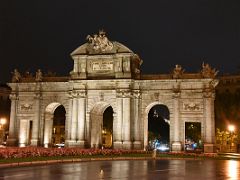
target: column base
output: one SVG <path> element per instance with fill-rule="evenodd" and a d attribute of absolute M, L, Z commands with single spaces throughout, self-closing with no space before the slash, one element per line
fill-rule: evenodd
<path fill-rule="evenodd" d="M 37 139 L 31 139 L 31 146 L 38 146 L 39 142 L 39 140 Z"/>
<path fill-rule="evenodd" d="M 42 146 L 44 146 L 44 148 L 48 148 L 52 146 L 51 145 L 50 143 L 46 143 Z"/>
<path fill-rule="evenodd" d="M 205 144 L 204 145 L 204 153 L 215 153 L 216 152 L 216 148 L 215 144 L 207 143 Z"/>
<path fill-rule="evenodd" d="M 172 143 L 171 151 L 173 152 L 177 152 L 182 151 L 182 146 L 181 142 L 177 141 Z"/>
<path fill-rule="evenodd" d="M 113 142 L 113 145 L 114 149 L 122 149 L 122 141 L 117 141 Z"/>
<path fill-rule="evenodd" d="M 13 138 L 9 138 L 8 140 L 7 138 L 7 146 L 17 146 L 17 139 Z"/>
<path fill-rule="evenodd" d="M 91 144 L 91 148 L 95 149 L 102 148 L 102 145 L 100 144 Z"/>
<path fill-rule="evenodd" d="M 24 143 L 19 143 L 19 147 L 26 147 L 26 144 Z"/>
<path fill-rule="evenodd" d="M 126 149 L 130 150 L 132 147 L 132 142 L 130 141 L 123 141 L 122 148 L 122 149 Z"/>
<path fill-rule="evenodd" d="M 85 141 L 83 140 L 78 141 L 76 143 L 76 147 L 85 148 Z"/>
<path fill-rule="evenodd" d="M 133 149 L 142 149 L 142 145 L 141 141 L 134 141 L 133 144 Z"/>
<path fill-rule="evenodd" d="M 75 147 L 76 145 L 76 141 L 74 140 L 65 140 L 65 147 Z"/>

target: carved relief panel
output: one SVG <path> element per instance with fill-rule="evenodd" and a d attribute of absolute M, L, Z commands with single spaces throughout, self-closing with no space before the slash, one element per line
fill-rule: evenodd
<path fill-rule="evenodd" d="M 20 102 L 19 107 L 19 111 L 22 113 L 31 113 L 33 109 L 33 103 L 31 102 L 32 103 L 28 102 Z"/>
<path fill-rule="evenodd" d="M 184 112 L 188 112 L 190 113 L 195 112 L 193 113 L 198 112 L 202 112 L 203 108 L 203 106 L 202 102 L 198 101 L 194 101 L 186 100 L 187 101 L 183 101 L 182 103 L 181 110 Z"/>

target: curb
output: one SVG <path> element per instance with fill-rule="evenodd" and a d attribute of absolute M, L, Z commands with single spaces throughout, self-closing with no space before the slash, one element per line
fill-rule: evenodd
<path fill-rule="evenodd" d="M 38 161 L 23 162 L 11 163 L 0 163 L 0 169 L 3 168 L 14 167 L 23 166 L 40 165 L 61 164 L 59 163 L 73 163 L 82 162 L 99 161 L 110 161 L 115 160 L 113 161 L 122 160 L 148 160 L 153 159 L 154 161 L 154 158 L 150 157 L 115 157 L 111 158 L 111 157 L 109 158 L 79 158 L 56 160 Z"/>

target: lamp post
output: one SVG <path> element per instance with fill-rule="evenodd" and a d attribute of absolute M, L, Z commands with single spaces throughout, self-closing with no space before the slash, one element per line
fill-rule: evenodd
<path fill-rule="evenodd" d="M 228 129 L 230 133 L 231 144 L 230 145 L 230 152 L 232 150 L 233 142 L 233 134 L 235 130 L 235 126 L 234 125 L 230 125 L 229 124 Z"/>
<path fill-rule="evenodd" d="M 0 146 L 2 144 L 5 138 L 5 132 L 4 125 L 5 125 L 7 121 L 6 118 L 0 118 Z"/>

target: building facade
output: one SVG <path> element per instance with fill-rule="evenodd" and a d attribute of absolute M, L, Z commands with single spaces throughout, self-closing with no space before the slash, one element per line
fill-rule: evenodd
<path fill-rule="evenodd" d="M 65 109 L 66 113 L 65 126 L 65 146 L 70 147 L 99 147 L 102 145 L 103 115 L 106 109 L 111 107 L 113 111 L 112 115 L 113 119 L 112 124 L 112 138 L 113 148 L 130 149 L 145 149 L 148 145 L 148 112 L 156 105 L 163 105 L 168 108 L 170 125 L 169 137 L 172 151 L 179 151 L 183 150 L 185 139 L 185 122 L 197 122 L 201 123 L 201 134 L 204 145 L 204 152 L 213 152 L 215 140 L 214 107 L 215 87 L 218 82 L 215 78 L 216 72 L 207 64 L 203 64 L 201 72 L 193 74 L 185 73 L 181 66 L 177 64 L 171 74 L 147 75 L 141 74 L 140 67 L 142 60 L 128 48 L 120 43 L 109 41 L 104 32 L 99 32 L 99 35 L 88 36 L 88 42 L 82 45 L 70 54 L 74 62 L 74 66 L 68 77 L 44 77 L 39 69 L 36 73 L 35 77 L 21 77 L 21 74 L 15 69 L 12 82 L 7 84 L 12 88 L 12 92 L 10 96 L 11 102 L 11 112 L 8 144 L 23 147 L 28 145 L 49 147 L 52 143 L 53 119 L 55 109 L 62 105 Z"/>

